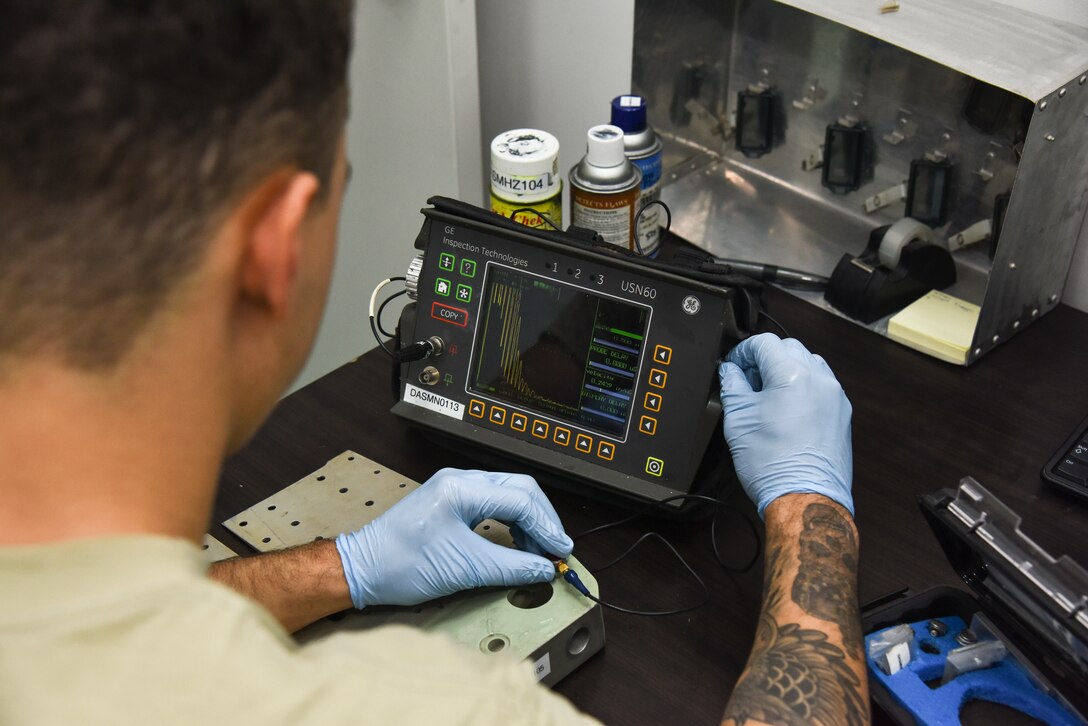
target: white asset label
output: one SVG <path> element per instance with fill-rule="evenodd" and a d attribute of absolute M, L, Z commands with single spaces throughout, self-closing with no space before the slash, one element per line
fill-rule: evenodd
<path fill-rule="evenodd" d="M 463 419 L 464 405 L 458 402 L 417 387 L 407 383 L 404 395 L 404 401 L 457 419 Z"/>
<path fill-rule="evenodd" d="M 534 663 L 534 673 L 538 682 L 549 675 L 551 671 L 550 664 L 550 653 L 546 652 L 543 656 Z"/>

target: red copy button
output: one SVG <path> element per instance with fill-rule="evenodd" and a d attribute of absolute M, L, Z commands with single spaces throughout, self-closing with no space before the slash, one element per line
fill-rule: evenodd
<path fill-rule="evenodd" d="M 466 327 L 468 320 L 468 314 L 467 310 L 453 307 L 437 302 L 432 302 L 431 313 L 431 317 L 435 319 L 462 327 Z"/>

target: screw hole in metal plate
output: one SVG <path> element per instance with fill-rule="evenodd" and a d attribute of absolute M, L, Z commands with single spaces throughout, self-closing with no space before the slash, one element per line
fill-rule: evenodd
<path fill-rule="evenodd" d="M 507 594 L 507 599 L 510 604 L 521 609 L 531 609 L 540 607 L 549 602 L 553 594 L 553 588 L 550 582 L 537 583 L 512 590 Z"/>
<path fill-rule="evenodd" d="M 584 652 L 588 645 L 590 640 L 590 634 L 588 628 L 582 626 L 572 634 L 567 644 L 567 650 L 570 655 L 575 656 Z"/>
<path fill-rule="evenodd" d="M 502 652 L 509 644 L 509 638 L 501 634 L 489 634 L 482 639 L 480 643 L 480 649 L 486 654 L 493 654 Z"/>

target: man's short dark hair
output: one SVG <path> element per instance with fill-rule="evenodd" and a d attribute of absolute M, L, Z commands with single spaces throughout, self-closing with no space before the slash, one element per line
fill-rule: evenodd
<path fill-rule="evenodd" d="M 314 172 L 324 182 L 330 179 L 347 106 L 346 75 L 351 43 L 351 0 L 17 0 L 5 4 L 0 21 L 0 357 L 47 353 L 81 369 L 100 370 L 113 367 L 172 290 L 202 259 L 208 237 L 228 206 L 265 175 L 285 165 Z"/>

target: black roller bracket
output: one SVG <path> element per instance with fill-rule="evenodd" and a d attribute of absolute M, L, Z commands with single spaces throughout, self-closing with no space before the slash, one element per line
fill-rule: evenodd
<path fill-rule="evenodd" d="M 863 123 L 849 126 L 837 122 L 827 125 L 824 144 L 821 183 L 835 194 L 844 194 L 858 189 L 872 175 L 873 153 L 870 127 Z"/>
<path fill-rule="evenodd" d="M 968 124 L 976 130 L 984 134 L 1001 136 L 1012 139 L 1016 143 L 1023 142 L 1035 105 L 1027 99 L 974 78 L 964 104 L 963 115 Z"/>
<path fill-rule="evenodd" d="M 1001 125 L 1008 113 L 1014 96 L 1008 92 L 982 81 L 974 79 L 971 84 L 971 88 L 964 105 L 963 114 L 968 123 L 974 128 L 982 133 L 991 134 Z"/>
<path fill-rule="evenodd" d="M 687 126 L 691 121 L 692 115 L 688 105 L 689 101 L 699 99 L 702 93 L 704 81 L 707 75 L 705 66 L 700 62 L 689 62 L 684 63 L 676 72 L 673 82 L 673 93 L 669 108 L 669 116 L 671 123 L 678 127 Z"/>
<path fill-rule="evenodd" d="M 771 151 L 774 146 L 784 138 L 784 114 L 781 110 L 781 96 L 775 89 L 771 88 L 762 91 L 742 90 L 737 93 L 735 148 L 750 158 L 757 158 Z"/>
<path fill-rule="evenodd" d="M 916 159 L 911 162 L 904 216 L 916 219 L 934 228 L 942 227 L 947 221 L 950 193 L 952 186 L 954 166 L 949 160 L 935 161 L 924 159 Z"/>

